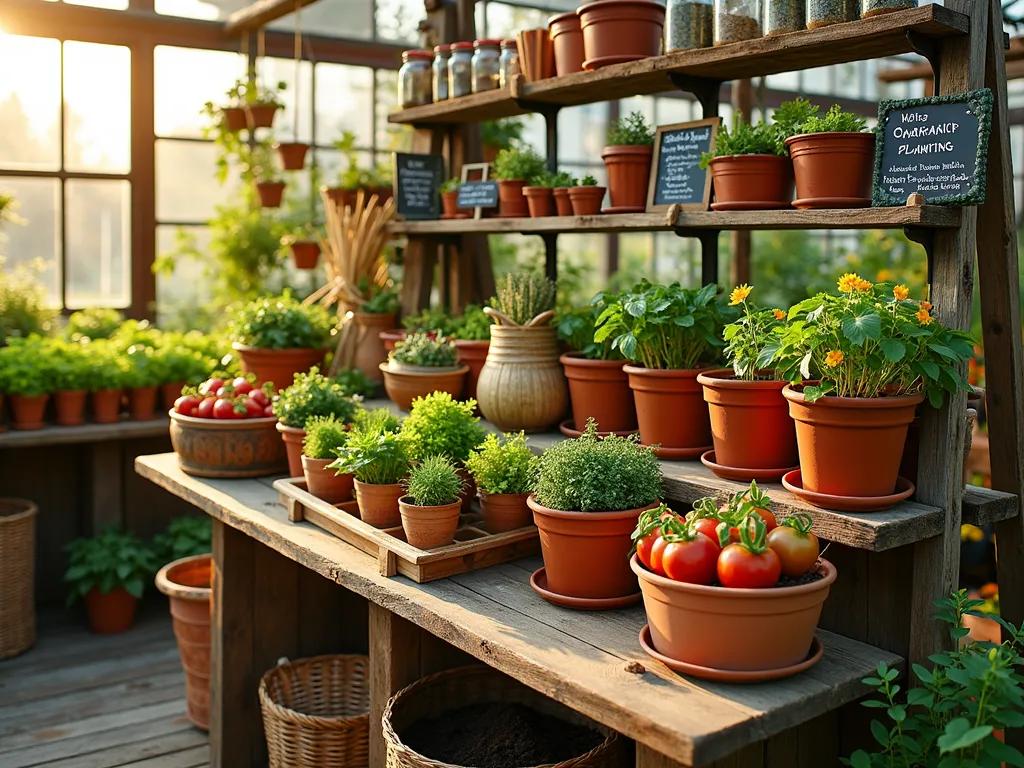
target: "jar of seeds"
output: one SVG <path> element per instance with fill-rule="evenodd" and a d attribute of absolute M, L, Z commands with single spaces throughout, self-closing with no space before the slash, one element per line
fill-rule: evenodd
<path fill-rule="evenodd" d="M 448 66 L 451 46 L 446 44 L 435 46 L 434 50 L 433 71 L 433 102 L 439 102 L 444 101 L 448 99 Z"/>
<path fill-rule="evenodd" d="M 803 30 L 806 28 L 805 13 L 805 0 L 765 0 L 763 19 L 764 31 L 765 36 Z"/>
<path fill-rule="evenodd" d="M 432 77 L 432 65 L 433 55 L 430 51 L 420 50 L 409 50 L 402 53 L 403 63 L 399 71 L 399 93 L 401 106 L 405 108 L 432 103 L 433 98 Z"/>
<path fill-rule="evenodd" d="M 477 93 L 497 89 L 500 85 L 500 40 L 476 40 L 474 44 L 474 51 L 472 59 L 472 77 L 473 83 L 472 92 Z"/>
<path fill-rule="evenodd" d="M 760 15 L 760 0 L 715 0 L 714 39 L 714 46 L 723 45 L 734 42 L 759 38 L 762 34 Z"/>
<path fill-rule="evenodd" d="M 450 99 L 471 94 L 473 90 L 472 62 L 473 56 L 473 44 L 469 42 L 457 42 L 450 45 L 450 55 L 448 65 L 449 80 L 448 95 Z"/>
<path fill-rule="evenodd" d="M 508 39 L 501 42 L 500 67 L 500 88 L 507 88 L 513 76 L 520 73 L 517 41 L 514 39 Z"/>
<path fill-rule="evenodd" d="M 711 47 L 713 43 L 714 27 L 714 9 L 713 0 L 667 0 L 665 28 L 665 53 L 696 48 Z"/>
<path fill-rule="evenodd" d="M 918 6 L 917 0 L 862 0 L 861 5 L 861 14 L 862 18 L 904 9 L 913 8 Z"/>
<path fill-rule="evenodd" d="M 860 8 L 857 0 L 807 0 L 806 7 L 806 15 L 807 29 L 813 29 L 834 24 L 847 22 L 855 20 L 859 17 Z"/>

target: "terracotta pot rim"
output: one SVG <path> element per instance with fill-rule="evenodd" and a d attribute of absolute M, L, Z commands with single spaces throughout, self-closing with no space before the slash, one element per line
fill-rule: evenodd
<path fill-rule="evenodd" d="M 164 565 L 159 571 L 155 578 L 155 585 L 160 592 L 173 598 L 198 601 L 209 601 L 212 593 L 212 587 L 200 587 L 184 585 L 172 580 L 169 575 L 172 570 L 183 565 L 208 561 L 212 565 L 212 554 L 206 553 L 178 559 Z"/>
<path fill-rule="evenodd" d="M 625 363 L 622 368 L 627 374 L 657 378 L 695 378 L 703 372 L 710 370 L 711 366 L 707 365 L 692 369 L 658 369 Z"/>
<path fill-rule="evenodd" d="M 552 517 L 577 521 L 590 520 L 603 521 L 634 518 L 641 512 L 658 507 L 661 502 L 657 500 L 648 505 L 627 510 L 611 511 L 599 511 L 589 512 L 553 509 L 545 506 L 536 501 L 535 494 L 531 492 L 527 498 L 527 504 L 531 510 Z"/>
<path fill-rule="evenodd" d="M 315 348 L 303 347 L 271 348 L 256 347 L 242 344 L 239 342 L 232 342 L 232 349 L 241 352 L 272 353 L 313 353 L 326 352 L 330 347 Z"/>
<path fill-rule="evenodd" d="M 490 345 L 490 339 L 482 340 L 477 339 L 467 340 L 463 340 L 456 338 L 454 340 L 454 344 L 457 348 L 461 346 L 462 347 L 482 349 L 483 348 Z"/>
<path fill-rule="evenodd" d="M 383 484 L 368 483 L 357 480 L 359 479 L 354 477 L 354 483 L 358 485 L 363 487 L 378 488 L 396 488 L 401 486 L 401 483 Z"/>
<path fill-rule="evenodd" d="M 408 370 L 407 368 L 394 369 L 390 367 L 390 362 L 383 362 L 378 365 L 379 370 L 385 373 L 397 376 L 426 377 L 453 375 L 468 373 L 469 367 L 465 364 L 454 366 L 445 366 L 441 367 L 433 366 L 409 366 Z"/>
<path fill-rule="evenodd" d="M 749 381 L 736 378 L 733 369 L 717 369 L 698 374 L 697 382 L 706 387 L 724 389 L 747 390 L 755 389 L 762 390 L 783 389 L 788 383 L 783 379 L 761 379 Z"/>
<path fill-rule="evenodd" d="M 352 313 L 354 319 L 358 318 L 358 319 L 363 320 L 367 318 L 390 318 L 389 323 L 393 323 L 397 313 L 395 312 L 380 313 L 368 312 L 363 312 L 356 309 L 351 309 L 347 311 Z"/>
<path fill-rule="evenodd" d="M 594 10 L 600 10 L 606 8 L 621 6 L 631 6 L 648 8 L 652 10 L 659 10 L 663 12 L 666 9 L 664 4 L 650 0 L 594 0 L 579 7 L 575 13 L 581 18 L 587 12 Z"/>
<path fill-rule="evenodd" d="M 563 353 L 559 358 L 559 362 L 564 365 L 606 369 L 618 369 L 622 371 L 625 361 L 621 360 L 615 360 L 595 359 L 583 357 L 583 352 L 574 351 L 573 352 Z"/>
<path fill-rule="evenodd" d="M 581 185 L 567 188 L 570 199 L 574 192 L 583 193 L 589 195 L 600 191 L 602 196 L 607 191 L 607 187 L 592 185 L 584 186 Z"/>
<path fill-rule="evenodd" d="M 268 417 L 237 419 L 212 419 L 193 417 L 178 413 L 173 408 L 168 411 L 168 415 L 172 420 L 191 427 L 216 431 L 257 429 L 266 427 L 272 424 L 277 425 L 277 417 Z"/>
<path fill-rule="evenodd" d="M 785 140 L 785 144 L 789 146 L 794 143 L 807 140 L 820 140 L 824 137 L 831 138 L 840 138 L 847 139 L 864 137 L 874 142 L 876 137 L 875 133 L 871 131 L 865 131 L 863 132 L 822 132 L 799 134 L 789 137 Z"/>
<path fill-rule="evenodd" d="M 787 599 L 797 595 L 814 593 L 830 587 L 837 577 L 837 570 L 831 562 L 823 558 L 819 558 L 817 568 L 818 572 L 824 571 L 824 577 L 814 582 L 787 587 L 759 588 L 734 588 L 700 585 L 677 581 L 655 574 L 640 564 L 635 553 L 630 557 L 630 566 L 641 581 L 646 581 L 665 590 L 723 599 L 759 600 L 777 598 Z"/>
<path fill-rule="evenodd" d="M 276 427 L 278 431 L 282 433 L 295 434 L 301 433 L 305 434 L 305 429 L 298 427 L 294 427 L 283 424 L 283 422 L 278 421 Z"/>
<path fill-rule="evenodd" d="M 791 402 L 802 404 L 808 407 L 813 407 L 819 404 L 839 408 L 855 409 L 874 408 L 902 408 L 917 405 L 924 401 L 924 395 L 909 395 L 887 396 L 872 398 L 847 397 L 828 395 L 822 397 L 812 403 L 806 402 L 802 391 L 795 389 L 793 385 L 787 384 L 782 391 L 785 398 Z"/>
<path fill-rule="evenodd" d="M 511 179 L 497 179 L 499 186 L 503 184 L 522 184 L 525 189 L 526 179 L 516 178 Z"/>
<path fill-rule="evenodd" d="M 526 196 L 543 197 L 554 193 L 554 189 L 549 187 L 537 186 L 524 186 L 523 191 Z"/>
<path fill-rule="evenodd" d="M 303 464 L 307 463 L 314 464 L 314 466 L 319 465 L 320 461 L 324 463 L 318 467 L 321 468 L 326 468 L 327 464 L 332 463 L 336 459 L 321 459 L 308 456 L 303 453 L 301 457 Z"/>
<path fill-rule="evenodd" d="M 440 505 L 418 505 L 412 502 L 410 496 L 404 495 L 398 499 L 399 506 L 409 509 L 431 511 L 440 511 L 449 509 L 457 505 L 461 506 L 461 498 L 457 498 L 454 502 Z"/>
<path fill-rule="evenodd" d="M 643 155 L 653 155 L 653 146 L 643 145 L 607 145 L 602 149 L 601 156 L 602 158 L 618 156 Z M 617 2 L 620 0 L 596 0 L 596 2 Z M 636 0 L 645 2 L 648 0 Z M 631 2 L 632 0 L 623 0 Z"/>
<path fill-rule="evenodd" d="M 514 493 L 490 493 L 485 491 L 477 486 L 477 498 L 520 500 L 527 500 L 532 494 L 532 492 Z"/>
<path fill-rule="evenodd" d="M 743 162 L 749 160 L 755 160 L 760 162 L 769 161 L 773 161 L 779 163 L 789 163 L 789 158 L 771 154 L 742 154 L 740 155 L 727 155 L 714 157 L 710 161 L 710 165 L 720 164 L 723 162 Z"/>
<path fill-rule="evenodd" d="M 279 188 L 283 189 L 287 184 L 284 182 L 257 182 L 256 186 L 259 188 L 269 189 L 272 188 Z"/>
<path fill-rule="evenodd" d="M 303 142 L 279 142 L 275 143 L 275 148 L 285 148 L 304 147 L 308 149 L 312 147 L 310 144 Z"/>
<path fill-rule="evenodd" d="M 549 17 L 548 22 L 549 29 L 552 25 L 565 22 L 571 19 L 578 21 L 579 17 L 576 10 L 572 10 Z M 574 29 L 579 29 L 579 26 L 577 22 Z"/>

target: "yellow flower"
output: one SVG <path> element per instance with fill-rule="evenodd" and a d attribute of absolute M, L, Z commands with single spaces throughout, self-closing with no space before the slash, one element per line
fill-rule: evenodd
<path fill-rule="evenodd" d="M 932 304 L 929 302 L 924 300 L 920 302 L 920 308 L 929 313 L 932 308 Z"/>
<path fill-rule="evenodd" d="M 839 291 L 843 293 L 852 293 L 856 291 L 862 291 L 870 289 L 872 284 L 868 281 L 864 280 L 854 273 L 846 273 L 839 279 L 838 284 Z"/>
<path fill-rule="evenodd" d="M 787 317 L 787 313 L 780 309 L 774 309 L 773 314 L 776 320 L 783 320 Z"/>
<path fill-rule="evenodd" d="M 896 285 L 893 290 L 894 296 L 897 301 L 903 301 L 907 299 L 909 295 L 909 289 L 904 285 Z"/>
<path fill-rule="evenodd" d="M 879 270 L 876 276 L 876 282 L 885 282 L 892 278 L 891 272 L 887 269 Z"/>
<path fill-rule="evenodd" d="M 730 306 L 735 306 L 745 301 L 752 291 L 752 286 L 745 284 L 743 284 L 733 289 L 730 295 Z"/>
<path fill-rule="evenodd" d="M 869 291 L 872 288 L 873 284 L 866 280 L 862 279 L 858 279 L 856 290 L 863 292 Z"/>
<path fill-rule="evenodd" d="M 922 306 L 920 310 L 916 313 L 916 317 L 922 325 L 926 325 L 932 322 L 934 318 L 930 316 L 927 309 Z"/>
<path fill-rule="evenodd" d="M 844 353 L 841 351 L 829 351 L 824 362 L 829 368 L 834 368 L 840 365 L 844 360 Z"/>

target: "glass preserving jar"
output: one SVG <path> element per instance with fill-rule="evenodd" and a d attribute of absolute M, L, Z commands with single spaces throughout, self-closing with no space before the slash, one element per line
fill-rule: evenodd
<path fill-rule="evenodd" d="M 668 0 L 666 10 L 665 35 L 665 53 L 697 48 L 711 47 L 713 43 L 714 11 L 713 0 Z"/>
<path fill-rule="evenodd" d="M 861 7 L 861 17 L 864 18 L 871 16 L 898 10 L 910 8 L 914 8 L 918 6 L 917 0 L 862 0 Z"/>
<path fill-rule="evenodd" d="M 813 29 L 839 23 L 843 23 L 856 20 L 859 16 L 860 10 L 858 0 L 806 0 L 806 13 L 807 29 Z"/>
<path fill-rule="evenodd" d="M 763 18 L 763 27 L 765 36 L 804 30 L 806 27 L 805 0 L 765 0 Z"/>
<path fill-rule="evenodd" d="M 448 66 L 451 46 L 447 44 L 439 45 L 434 48 L 434 57 L 432 66 L 433 72 L 433 102 L 446 101 L 449 97 L 448 93 L 449 79 Z"/>
<path fill-rule="evenodd" d="M 402 53 L 403 62 L 398 75 L 400 104 L 404 108 L 432 103 L 433 98 L 432 77 L 432 65 L 433 55 L 430 51 L 420 50 L 409 50 Z"/>
<path fill-rule="evenodd" d="M 514 75 L 519 74 L 520 70 L 517 42 L 515 39 L 508 39 L 501 42 L 500 67 L 500 72 L 499 83 L 501 88 L 506 88 Z"/>
<path fill-rule="evenodd" d="M 500 85 L 500 40 L 476 40 L 474 44 L 474 51 L 472 59 L 472 92 L 477 93 L 497 89 Z"/>
<path fill-rule="evenodd" d="M 469 42 L 457 42 L 450 45 L 450 55 L 448 63 L 449 82 L 448 89 L 448 99 L 468 95 L 473 92 L 473 75 L 472 71 L 473 51 L 473 44 Z"/>
<path fill-rule="evenodd" d="M 760 0 L 715 0 L 714 39 L 714 45 L 718 46 L 734 42 L 758 38 L 762 36 L 762 32 L 760 16 Z"/>

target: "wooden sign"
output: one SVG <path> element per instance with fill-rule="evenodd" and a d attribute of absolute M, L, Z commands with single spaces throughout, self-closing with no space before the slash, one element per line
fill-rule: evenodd
<path fill-rule="evenodd" d="M 989 88 L 956 95 L 880 102 L 873 193 L 873 206 L 902 206 L 911 194 L 920 193 L 930 205 L 980 205 L 985 199 L 988 141 L 991 128 L 993 97 Z"/>
<path fill-rule="evenodd" d="M 394 183 L 397 213 L 408 220 L 424 220 L 437 219 L 440 214 L 439 188 L 443 182 L 445 173 L 445 162 L 442 155 L 398 153 L 393 153 Z"/>
<path fill-rule="evenodd" d="M 699 167 L 702 153 L 712 151 L 720 121 L 720 117 L 694 122 L 657 127 L 646 208 L 648 212 L 666 210 L 672 205 L 678 205 L 684 210 L 708 210 L 711 191 L 711 173 Z"/>
<path fill-rule="evenodd" d="M 489 163 L 475 163 L 463 165 L 457 200 L 457 208 L 474 208 L 474 218 L 481 218 L 483 208 L 496 208 L 499 204 L 498 181 L 488 180 L 490 168 Z"/>

